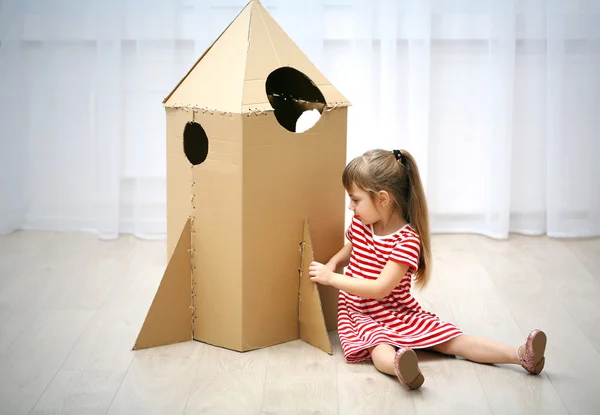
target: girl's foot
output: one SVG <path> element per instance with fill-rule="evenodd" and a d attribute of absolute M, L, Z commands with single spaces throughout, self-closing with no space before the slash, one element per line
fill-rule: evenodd
<path fill-rule="evenodd" d="M 530 373 L 537 375 L 544 369 L 545 359 L 544 355 L 546 346 L 547 338 L 544 332 L 540 330 L 534 330 L 529 335 L 525 344 L 521 346 L 517 349 L 517 355 L 522 367 Z"/>
<path fill-rule="evenodd" d="M 399 348 L 396 353 L 394 360 L 394 366 L 396 374 L 401 383 L 411 389 L 417 389 L 424 383 L 424 377 L 419 368 L 417 355 L 412 349 L 406 348 Z"/>

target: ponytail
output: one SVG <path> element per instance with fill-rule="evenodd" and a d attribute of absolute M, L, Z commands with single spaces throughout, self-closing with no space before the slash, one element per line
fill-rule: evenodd
<path fill-rule="evenodd" d="M 405 219 L 417 232 L 420 238 L 421 246 L 419 262 L 419 267 L 415 274 L 415 284 L 419 289 L 423 289 L 428 283 L 431 271 L 431 252 L 428 207 L 425 194 L 419 172 L 416 162 L 413 157 L 408 151 L 402 150 L 400 159 L 406 173 L 408 188 L 406 194 L 408 196 L 402 206 Z"/>

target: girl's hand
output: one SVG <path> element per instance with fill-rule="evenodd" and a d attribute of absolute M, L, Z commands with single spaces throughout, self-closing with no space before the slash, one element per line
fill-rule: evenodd
<path fill-rule="evenodd" d="M 312 262 L 309 267 L 309 273 L 311 281 L 319 283 L 323 285 L 332 285 L 334 277 L 334 272 L 327 266 L 317 262 Z"/>

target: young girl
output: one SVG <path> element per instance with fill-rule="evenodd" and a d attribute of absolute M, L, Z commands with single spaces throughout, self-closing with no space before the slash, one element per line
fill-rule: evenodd
<path fill-rule="evenodd" d="M 308 270 L 312 281 L 339 289 L 338 315 L 338 333 L 345 358 L 349 363 L 371 359 L 378 370 L 389 375 L 396 375 L 402 384 L 411 389 L 418 389 L 425 382 L 414 349 L 430 349 L 445 354 L 459 356 L 479 363 L 510 363 L 519 364 L 530 373 L 539 374 L 544 367 L 545 359 L 546 335 L 540 330 L 531 331 L 523 346 L 515 348 L 483 338 L 466 335 L 455 325 L 442 321 L 435 315 L 423 309 L 412 296 L 410 290 L 413 278 L 417 287 L 423 288 L 429 280 L 431 259 L 427 205 L 415 159 L 406 151 L 371 150 L 351 161 L 344 170 L 342 180 L 350 199 L 349 209 L 355 214 L 346 233 L 349 243 L 324 265 L 313 261 Z M 335 273 L 336 269 L 348 267 L 344 275 Z"/>

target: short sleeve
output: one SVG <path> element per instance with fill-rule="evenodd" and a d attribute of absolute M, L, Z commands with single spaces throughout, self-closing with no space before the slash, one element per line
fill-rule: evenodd
<path fill-rule="evenodd" d="M 352 222 L 347 229 L 345 235 L 348 240 L 348 241 L 352 242 L 353 235 L 352 232 Z"/>
<path fill-rule="evenodd" d="M 413 235 L 409 235 L 401 239 L 394 247 L 390 255 L 389 259 L 399 263 L 405 264 L 412 268 L 416 271 L 418 269 L 420 253 L 420 241 L 418 237 Z"/>
<path fill-rule="evenodd" d="M 360 219 L 358 216 L 354 215 L 349 226 L 346 231 L 345 235 L 347 239 L 351 242 L 353 242 L 354 233 L 353 232 L 353 226 L 360 226 Z"/>

